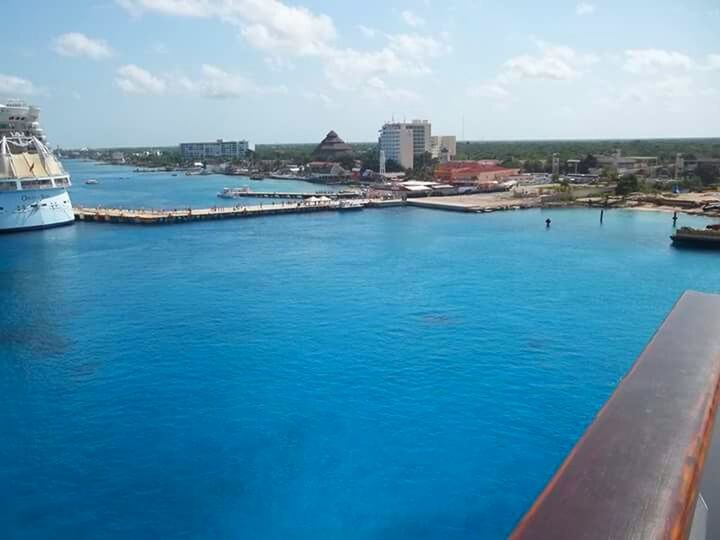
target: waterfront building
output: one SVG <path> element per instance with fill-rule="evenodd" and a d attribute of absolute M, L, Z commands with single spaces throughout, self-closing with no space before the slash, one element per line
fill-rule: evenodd
<path fill-rule="evenodd" d="M 249 149 L 249 142 L 244 140 L 234 141 L 227 141 L 220 139 L 214 142 L 180 143 L 180 154 L 184 160 L 207 159 L 241 159 L 245 158 Z"/>
<path fill-rule="evenodd" d="M 351 176 L 351 173 L 343 168 L 338 162 L 316 161 L 307 164 L 306 168 L 306 172 L 309 172 L 310 178 L 318 180 L 339 180 L 347 178 Z"/>
<path fill-rule="evenodd" d="M 331 130 L 316 148 L 313 153 L 313 158 L 317 160 L 330 161 L 336 161 L 344 157 L 353 155 L 352 147 L 341 139 L 336 132 Z"/>
<path fill-rule="evenodd" d="M 454 160 L 457 154 L 456 145 L 457 147 L 456 136 L 431 136 L 431 154 L 434 159 L 440 159 L 444 153 L 442 149 L 446 150 L 447 157 L 450 161 Z"/>
<path fill-rule="evenodd" d="M 611 170 L 621 176 L 627 174 L 643 174 L 654 175 L 659 167 L 658 158 L 654 156 L 623 156 L 619 149 L 609 156 L 597 156 L 598 168 L 606 168 Z"/>
<path fill-rule="evenodd" d="M 509 177 L 517 175 L 521 169 L 512 169 L 499 166 L 493 161 L 451 161 L 438 165 L 435 170 L 435 178 L 440 181 L 455 184 L 477 184 L 491 182 L 498 182 L 505 181 Z"/>
<path fill-rule="evenodd" d="M 700 157 L 684 157 L 680 156 L 680 169 L 681 173 L 694 173 L 698 166 L 705 165 L 703 166 L 708 166 L 720 167 L 720 158 Z"/>
<path fill-rule="evenodd" d="M 408 128 L 406 124 L 398 123 L 386 123 L 382 128 L 380 132 L 379 142 L 380 152 L 383 153 L 386 160 L 393 160 L 405 169 L 412 169 L 414 164 L 413 143 L 413 131 Z"/>
<path fill-rule="evenodd" d="M 431 122 L 425 120 L 414 120 L 411 122 L 396 122 L 386 123 L 381 129 L 380 143 L 381 149 L 385 150 L 386 159 L 391 159 L 396 161 L 406 168 L 412 168 L 412 165 L 408 165 L 411 161 L 414 163 L 414 158 L 432 152 Z M 407 136 L 403 134 L 403 130 L 410 132 L 410 148 L 409 152 L 413 158 L 411 159 L 406 156 L 407 152 L 405 139 Z M 401 163 L 401 153 L 403 154 Z"/>
<path fill-rule="evenodd" d="M 411 180 L 409 181 L 405 181 L 398 184 L 400 191 L 405 193 L 410 197 L 414 197 L 435 195 L 440 196 L 456 194 L 458 193 L 458 188 L 453 185 L 433 182 Z"/>

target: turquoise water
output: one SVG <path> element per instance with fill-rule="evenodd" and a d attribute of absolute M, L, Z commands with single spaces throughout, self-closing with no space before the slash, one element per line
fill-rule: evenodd
<path fill-rule="evenodd" d="M 612 210 L 600 227 L 596 210 L 530 211 L 475 215 L 397 208 L 350 213 L 297 215 L 147 228 L 91 224 L 1 237 L 0 283 L 0 537 L 13 539 L 142 538 L 441 538 L 503 538 L 526 509 L 685 288 L 720 293 L 720 260 L 715 253 L 676 250 L 670 247 L 671 215 Z M 74 201 L 158 205 L 210 204 L 224 177 L 200 184 L 177 177 L 169 195 L 166 180 L 111 180 L 126 171 L 108 168 L 103 191 L 75 184 Z M 69 162 L 77 183 L 85 165 Z M 703 223 L 682 215 L 681 224 Z"/>

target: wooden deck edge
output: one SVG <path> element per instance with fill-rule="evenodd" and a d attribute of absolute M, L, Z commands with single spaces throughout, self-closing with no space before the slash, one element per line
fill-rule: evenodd
<path fill-rule="evenodd" d="M 687 292 L 680 299 L 616 389 L 518 524 L 510 537 L 515 540 L 550 538 L 556 539 L 645 538 L 686 538 L 690 531 L 704 464 L 712 438 L 712 430 L 720 398 L 720 296 Z"/>

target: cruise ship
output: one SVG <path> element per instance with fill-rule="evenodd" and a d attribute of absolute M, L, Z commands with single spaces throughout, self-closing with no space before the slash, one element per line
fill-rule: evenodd
<path fill-rule="evenodd" d="M 4 105 L 0 104 L 0 232 L 20 231 L 46 228 L 69 224 L 74 221 L 74 214 L 67 188 L 71 185 L 70 176 L 48 148 L 45 135 L 39 124 L 39 108 L 20 102 L 9 102 Z"/>

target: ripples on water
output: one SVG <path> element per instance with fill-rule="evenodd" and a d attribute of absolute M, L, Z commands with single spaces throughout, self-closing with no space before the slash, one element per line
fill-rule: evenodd
<path fill-rule="evenodd" d="M 545 214 L 538 211 L 473 215 L 390 208 L 350 214 L 315 214 L 149 228 L 78 224 L 74 227 L 2 237 L 0 328 L 0 533 L 6 538 L 503 538 L 522 514 L 685 288 L 720 292 L 717 254 L 673 250 L 669 245 L 670 215 L 611 211 L 600 228 L 596 211 L 552 211 L 553 229 L 544 230 Z M 227 179 L 208 177 L 204 186 L 175 177 L 176 193 L 167 194 L 167 178 L 114 180 L 110 171 L 98 184 L 128 204 L 214 204 L 214 194 Z M 93 202 L 89 185 L 73 191 L 76 202 Z M 115 194 L 113 182 L 136 183 Z"/>

